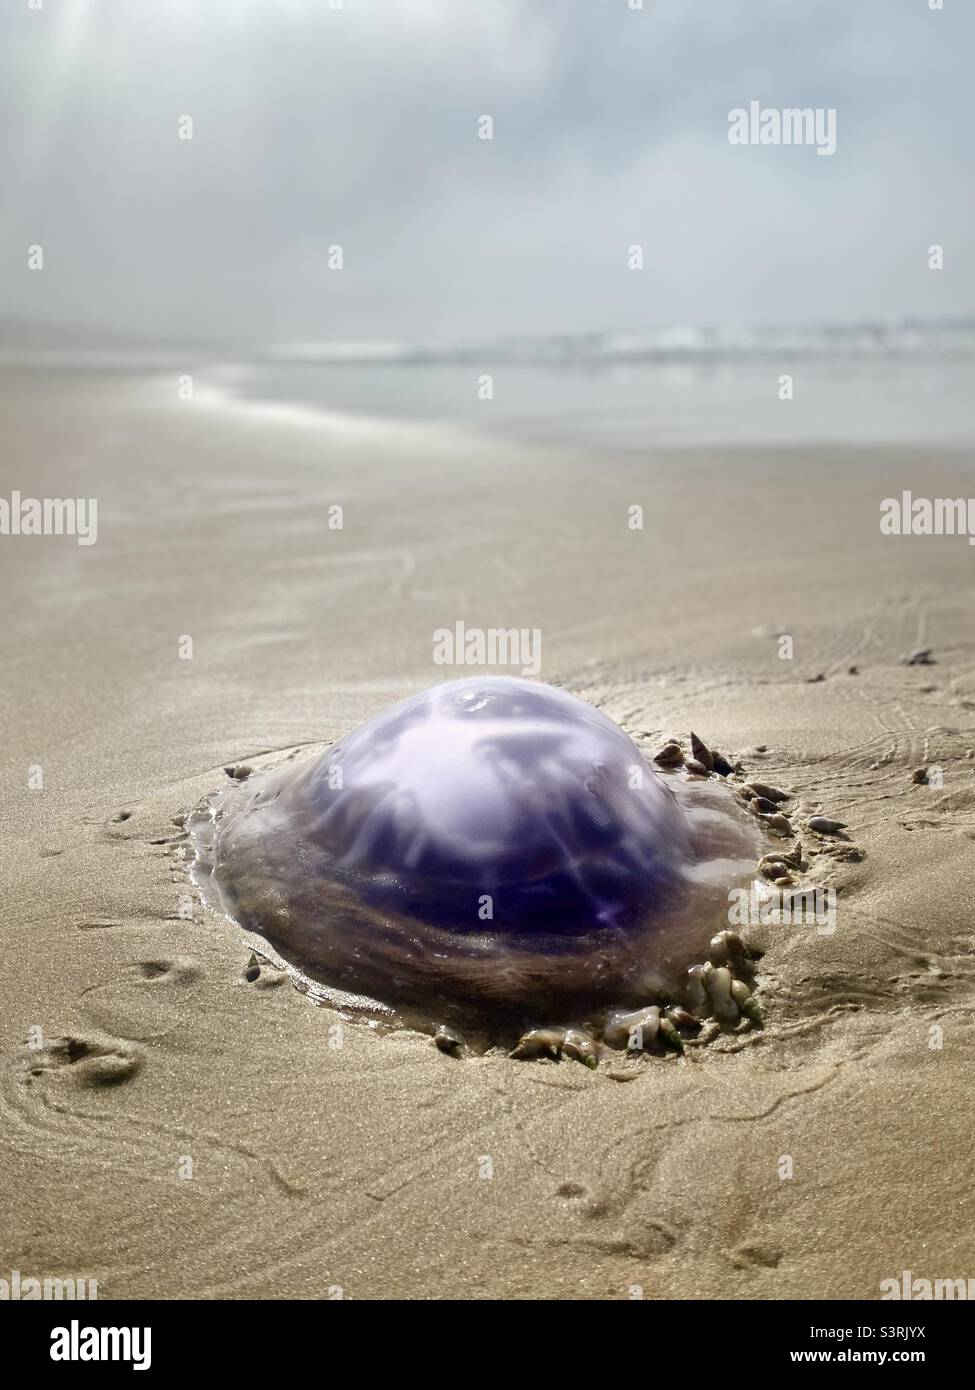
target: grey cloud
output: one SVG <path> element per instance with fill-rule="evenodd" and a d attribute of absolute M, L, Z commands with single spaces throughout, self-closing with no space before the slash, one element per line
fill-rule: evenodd
<path fill-rule="evenodd" d="M 651 0 L 636 14 L 621 0 L 347 0 L 337 13 L 320 0 L 51 0 L 43 11 L 6 8 L 2 21 L 0 236 L 6 305 L 20 317 L 89 323 L 150 336 L 414 337 L 648 326 L 662 323 L 970 310 L 974 278 L 961 259 L 972 228 L 965 59 L 975 34 L 972 9 L 952 2 L 939 14 L 919 0 L 826 0 L 790 7 L 768 0 Z M 769 105 L 837 106 L 840 145 L 832 161 L 804 149 L 734 149 L 727 144 L 727 111 L 755 97 Z M 923 253 L 932 240 L 945 242 L 950 275 L 927 272 Z M 625 270 L 625 247 L 636 240 L 647 246 L 648 268 L 641 278 Z M 497 122 L 494 142 L 477 142 L 474 121 L 485 112 Z M 26 272 L 26 246 L 45 245 L 44 274 Z M 327 270 L 327 246 L 344 246 L 346 270 Z M 177 117 L 193 116 L 194 141 L 176 140 Z"/>

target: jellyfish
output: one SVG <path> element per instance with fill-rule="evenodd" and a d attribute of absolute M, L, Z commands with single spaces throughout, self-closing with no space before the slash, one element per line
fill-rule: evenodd
<path fill-rule="evenodd" d="M 457 1027 L 561 1028 L 612 1031 L 701 985 L 692 974 L 727 918 L 728 890 L 753 875 L 760 832 L 721 781 L 650 764 L 627 733 L 602 711 L 566 690 L 525 678 L 474 676 L 435 686 L 388 708 L 315 756 L 293 756 L 278 767 L 234 784 L 194 817 L 197 854 L 211 898 L 248 932 L 256 933 L 323 998 L 454 1036 Z M 716 987 L 734 1017 L 730 982 L 721 977 Z M 731 964 L 708 967 L 731 974 Z"/>

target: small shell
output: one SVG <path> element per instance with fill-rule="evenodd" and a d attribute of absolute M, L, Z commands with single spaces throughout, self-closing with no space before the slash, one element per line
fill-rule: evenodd
<path fill-rule="evenodd" d="M 751 995 L 751 990 L 744 982 L 738 979 L 732 979 L 730 990 L 731 990 L 731 997 L 740 1009 Z"/>
<path fill-rule="evenodd" d="M 687 1006 L 691 1013 L 701 1018 L 707 1017 L 710 1011 L 706 986 L 710 975 L 714 968 L 709 961 L 701 965 L 696 965 L 689 968 L 686 988 Z"/>
<path fill-rule="evenodd" d="M 690 736 L 692 752 L 694 758 L 705 767 L 708 772 L 712 771 L 714 767 L 714 757 L 711 751 L 695 733 L 691 732 Z"/>
<path fill-rule="evenodd" d="M 782 876 L 778 877 L 773 880 L 774 886 L 781 889 L 792 886 L 795 881 L 790 874 L 783 874 Z"/>
<path fill-rule="evenodd" d="M 919 767 L 914 770 L 912 774 L 912 783 L 918 785 L 923 785 L 927 783 L 927 777 L 928 769 L 925 767 Z"/>
<path fill-rule="evenodd" d="M 509 1056 L 519 1060 L 528 1060 L 543 1057 L 556 1059 L 560 1057 L 566 1030 L 555 1028 L 536 1028 L 524 1034 Z"/>
<path fill-rule="evenodd" d="M 686 769 L 693 774 L 706 777 L 710 775 L 709 770 L 703 763 L 695 759 L 688 759 L 685 764 Z"/>
<path fill-rule="evenodd" d="M 761 815 L 759 817 L 768 828 L 784 836 L 791 836 L 793 832 L 791 823 L 787 817 L 782 813 L 778 813 L 773 815 Z"/>
<path fill-rule="evenodd" d="M 759 796 L 767 800 L 774 802 L 781 802 L 791 799 L 791 794 L 783 792 L 772 786 L 760 782 L 752 781 L 748 785 L 749 789 Z"/>
<path fill-rule="evenodd" d="M 686 1009 L 678 1005 L 672 1005 L 667 1008 L 665 1016 L 675 1027 L 687 1030 L 698 1030 L 701 1023 Z"/>
<path fill-rule="evenodd" d="M 708 945 L 713 955 L 719 958 L 737 960 L 745 959 L 747 954 L 744 942 L 739 934 L 732 930 L 724 930 L 713 937 Z"/>
<path fill-rule="evenodd" d="M 774 881 L 784 876 L 788 871 L 788 867 L 786 863 L 771 856 L 766 856 L 759 864 L 760 871 L 765 878 Z"/>
<path fill-rule="evenodd" d="M 671 742 L 664 745 L 653 758 L 654 762 L 662 766 L 679 766 L 684 760 L 683 751 L 677 743 Z"/>
<path fill-rule="evenodd" d="M 664 1045 L 678 1052 L 684 1052 L 683 1042 L 676 1026 L 665 1016 L 660 1022 L 660 1038 Z"/>
<path fill-rule="evenodd" d="M 644 1051 L 656 1042 L 660 1023 L 660 1010 L 658 1006 L 650 1006 L 645 1008 L 626 1013 L 619 1012 L 611 1014 L 604 1029 L 603 1040 L 609 1046 L 617 1049 L 624 1048 L 630 1051 Z"/>
<path fill-rule="evenodd" d="M 754 1025 L 760 1027 L 764 1024 L 760 1007 L 754 996 L 751 996 L 740 1005 L 742 1015 L 746 1018 Z"/>
<path fill-rule="evenodd" d="M 807 823 L 810 829 L 821 835 L 835 835 L 846 829 L 845 823 L 820 816 L 815 816 L 809 819 Z"/>
<path fill-rule="evenodd" d="M 565 1032 L 562 1042 L 562 1051 L 565 1056 L 582 1063 L 591 1069 L 595 1069 L 598 1064 L 597 1049 L 594 1040 L 587 1034 L 578 1029 L 570 1029 Z"/>
<path fill-rule="evenodd" d="M 785 852 L 779 857 L 793 869 L 801 870 L 807 867 L 804 862 L 803 855 L 803 848 L 800 840 L 798 838 L 791 851 Z"/>
<path fill-rule="evenodd" d="M 732 1026 L 739 1021 L 740 1011 L 732 997 L 731 990 L 733 979 L 730 971 L 725 967 L 717 967 L 709 976 L 706 987 L 708 999 L 714 1016 L 723 1024 Z"/>
<path fill-rule="evenodd" d="M 458 1056 L 463 1046 L 463 1040 L 459 1035 L 445 1025 L 440 1025 L 434 1035 L 434 1043 L 441 1052 L 453 1056 Z"/>
<path fill-rule="evenodd" d="M 738 979 L 732 981 L 731 990 L 732 998 L 742 1016 L 751 1021 L 754 1025 L 761 1026 L 763 1021 L 758 1002 L 748 986 Z"/>
<path fill-rule="evenodd" d="M 776 803 L 760 795 L 756 794 L 749 804 L 751 810 L 757 814 L 774 815 L 778 814 L 778 807 Z"/>
<path fill-rule="evenodd" d="M 224 767 L 224 770 L 227 776 L 234 780 L 241 781 L 245 780 L 252 775 L 253 770 L 249 765 L 243 764 L 237 764 Z"/>
<path fill-rule="evenodd" d="M 254 982 L 260 977 L 260 964 L 256 955 L 252 953 L 244 970 L 244 978 L 249 984 Z"/>

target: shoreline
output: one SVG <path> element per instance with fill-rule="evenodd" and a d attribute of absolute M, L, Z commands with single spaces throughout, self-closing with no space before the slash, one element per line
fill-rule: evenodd
<path fill-rule="evenodd" d="M 975 359 L 963 356 L 940 359 L 909 356 L 848 364 L 812 360 L 812 378 L 798 377 L 800 398 L 779 399 L 771 360 L 721 364 L 643 363 L 599 367 L 511 362 L 498 384 L 505 401 L 484 400 L 474 411 L 462 408 L 476 365 L 433 362 L 310 364 L 227 358 L 198 358 L 193 353 L 148 365 L 92 364 L 36 365 L 0 362 L 0 379 L 50 384 L 52 394 L 76 395 L 89 382 L 95 391 L 126 381 L 130 400 L 156 412 L 176 400 L 239 421 L 373 437 L 381 443 L 411 438 L 418 448 L 429 442 L 492 444 L 501 448 L 644 457 L 659 451 L 903 449 L 967 453 L 975 449 L 975 429 L 968 414 L 951 410 L 975 388 Z M 389 408 L 389 380 L 411 386 L 423 408 L 406 410 Z M 631 398 L 671 396 L 671 413 L 634 412 Z M 328 402 L 320 395 L 326 381 L 356 380 L 359 384 Z M 536 397 L 525 386 L 556 383 L 554 392 Z M 296 390 L 296 382 L 309 370 L 317 374 L 312 386 Z M 843 395 L 853 380 L 866 388 Z M 271 379 L 258 388 L 260 371 Z"/>

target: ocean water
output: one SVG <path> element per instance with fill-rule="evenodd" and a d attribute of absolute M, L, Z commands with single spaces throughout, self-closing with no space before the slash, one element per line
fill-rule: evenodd
<path fill-rule="evenodd" d="M 475 341 L 350 342 L 320 341 L 208 348 L 80 343 L 74 339 L 13 344 L 0 340 L 0 363 L 44 368 L 193 374 L 200 386 L 226 401 L 285 405 L 361 419 L 438 423 L 521 441 L 630 449 L 671 446 L 764 443 L 892 443 L 967 446 L 975 442 L 975 319 L 754 327 L 678 328 L 639 333 L 560 335 Z"/>
<path fill-rule="evenodd" d="M 523 441 L 634 449 L 691 444 L 839 442 L 970 444 L 975 438 L 975 322 L 875 324 L 734 330 L 670 330 L 644 335 L 590 335 L 465 343 L 310 343 L 278 345 L 247 362 L 225 363 L 213 376 L 221 388 L 247 400 L 286 403 L 362 417 L 443 422 Z M 791 377 L 791 399 L 782 377 Z"/>

